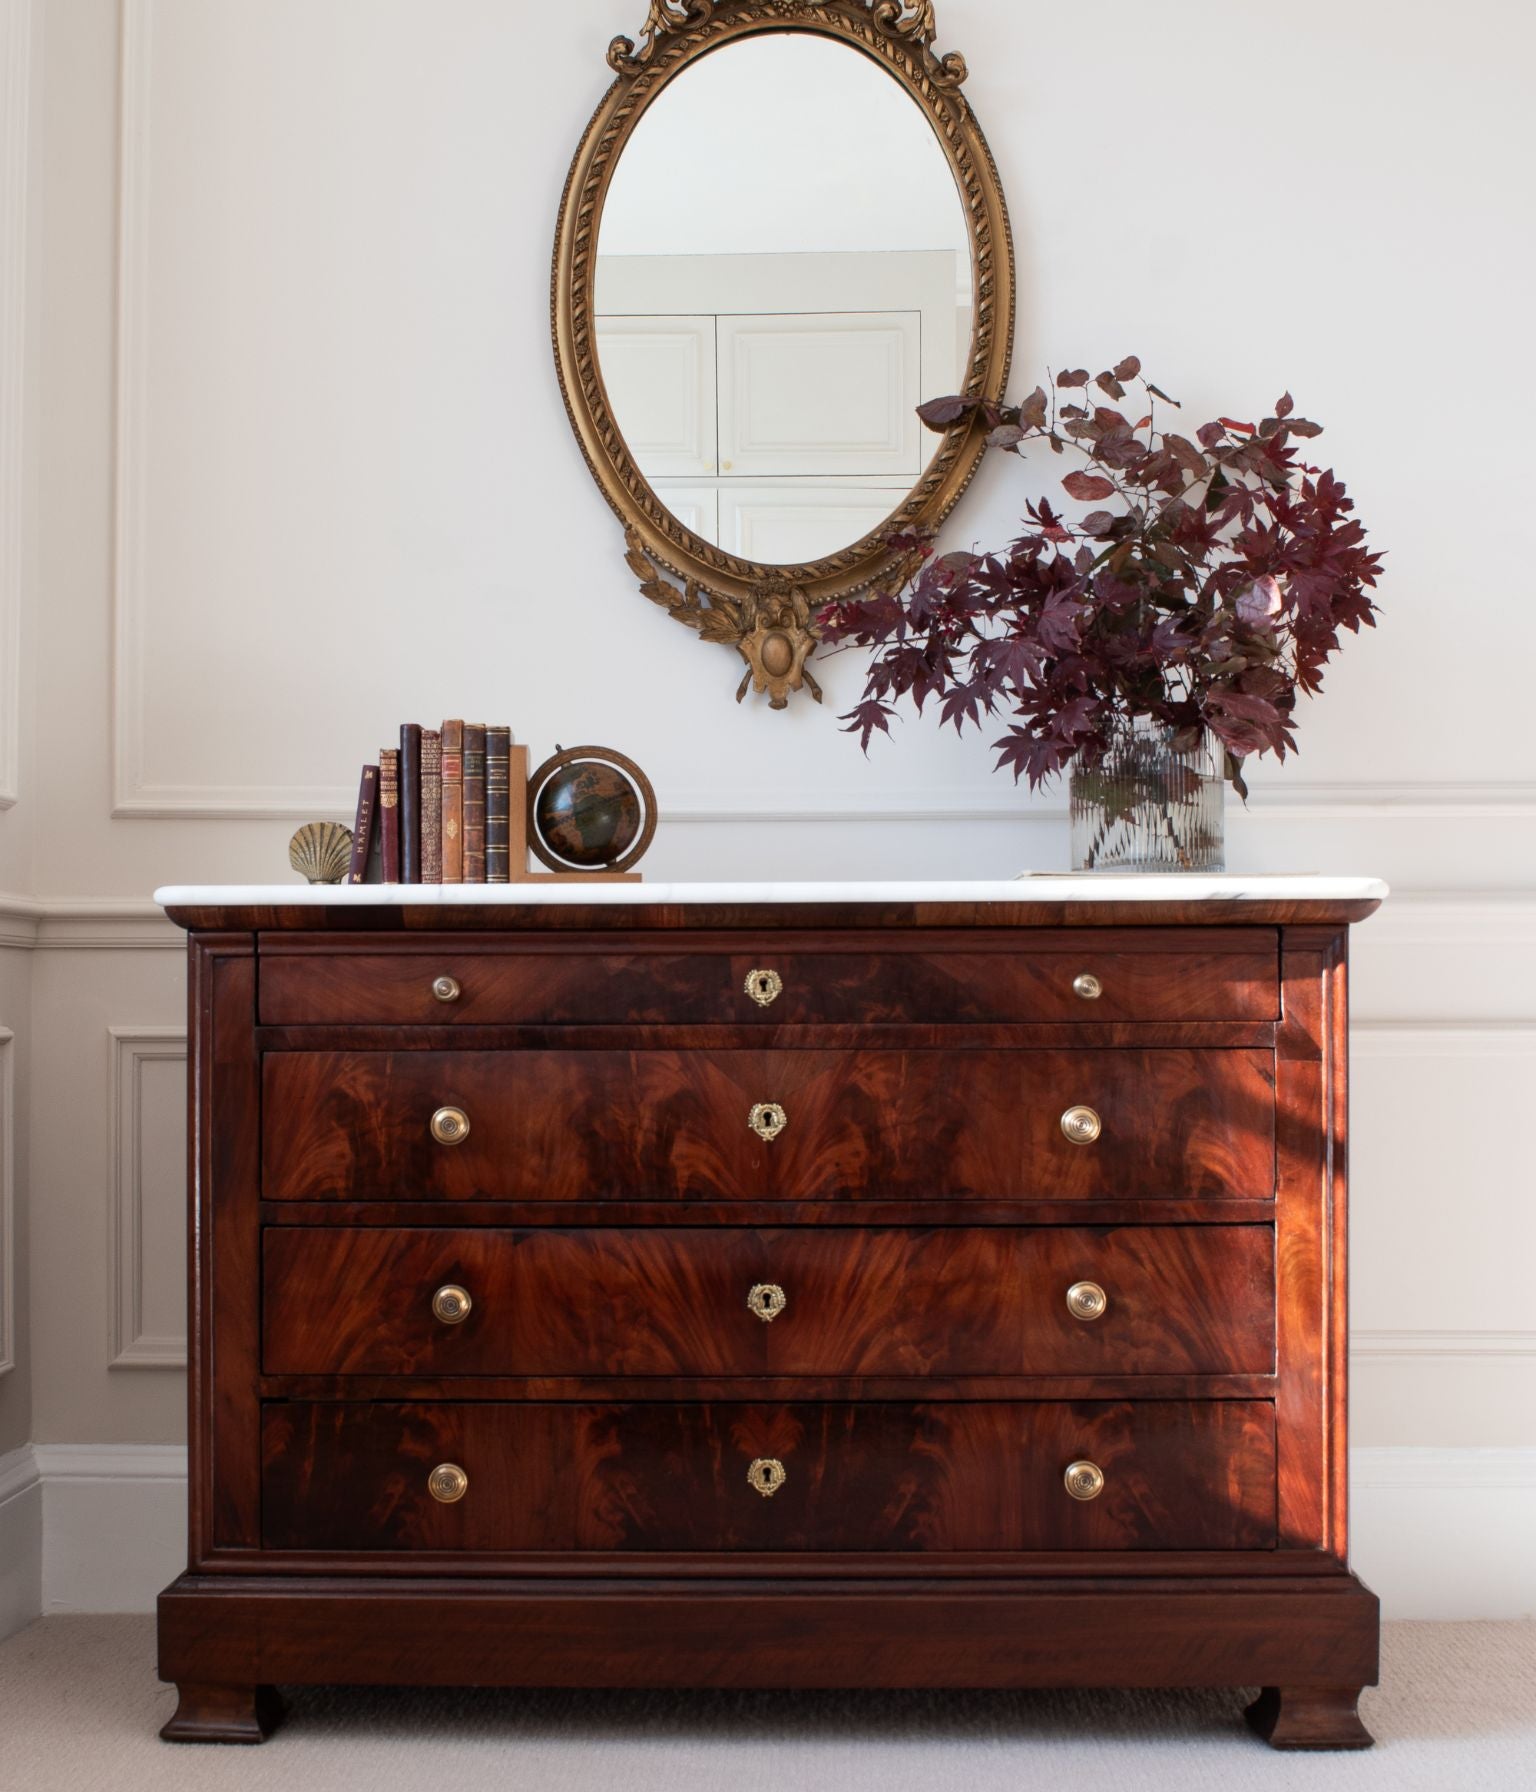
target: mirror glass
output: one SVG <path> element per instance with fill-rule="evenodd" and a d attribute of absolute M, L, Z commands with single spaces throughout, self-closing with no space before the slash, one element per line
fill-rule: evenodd
<path fill-rule="evenodd" d="M 611 411 L 642 474 L 679 522 L 710 543 L 757 564 L 796 565 L 842 552 L 879 526 L 909 495 L 942 443 L 915 415 L 918 404 L 962 389 L 973 340 L 974 292 L 967 219 L 945 151 L 924 115 L 899 82 L 854 47 L 811 32 L 740 39 L 688 66 L 645 112 L 618 161 L 600 221 L 594 313 L 599 364 Z"/>

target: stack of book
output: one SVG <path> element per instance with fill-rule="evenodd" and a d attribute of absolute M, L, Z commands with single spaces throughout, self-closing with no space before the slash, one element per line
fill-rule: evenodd
<path fill-rule="evenodd" d="M 348 882 L 506 884 L 527 874 L 526 823 L 527 748 L 513 745 L 510 728 L 451 720 L 432 730 L 410 722 L 401 726 L 399 747 L 381 749 L 378 762 L 362 769 Z"/>

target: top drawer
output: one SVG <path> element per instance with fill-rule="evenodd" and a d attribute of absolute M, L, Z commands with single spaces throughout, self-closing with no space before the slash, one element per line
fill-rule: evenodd
<path fill-rule="evenodd" d="M 500 937 L 482 944 L 451 935 L 339 945 L 332 935 L 266 936 L 261 943 L 259 1003 L 261 1021 L 277 1025 L 505 1025 L 893 1023 L 1055 1023 L 1081 1021 L 1268 1021 L 1278 1018 L 1278 941 L 1274 930 L 1257 929 L 981 931 L 962 935 L 841 935 L 830 944 L 802 934 L 744 940 L 738 936 L 603 936 L 594 940 Z"/>

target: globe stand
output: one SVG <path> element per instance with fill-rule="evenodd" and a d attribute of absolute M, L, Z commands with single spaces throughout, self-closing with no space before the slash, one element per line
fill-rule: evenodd
<path fill-rule="evenodd" d="M 642 873 L 622 868 L 640 859 L 654 836 L 657 812 L 654 790 L 640 766 L 614 750 L 586 747 L 559 751 L 529 775 L 527 747 L 514 746 L 511 751 L 510 778 L 512 790 L 523 789 L 523 801 L 512 805 L 509 861 L 514 868 L 509 879 L 513 883 L 598 883 L 643 882 Z M 535 796 L 557 769 L 589 759 L 620 770 L 629 780 L 644 809 L 645 822 L 638 840 L 624 853 L 616 868 L 583 869 L 562 864 L 539 834 L 533 811 Z M 547 869 L 529 869 L 530 854 L 543 861 Z"/>

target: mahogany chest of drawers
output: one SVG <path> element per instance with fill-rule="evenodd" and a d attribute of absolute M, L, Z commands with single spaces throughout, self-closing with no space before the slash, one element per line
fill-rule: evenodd
<path fill-rule="evenodd" d="M 656 901 L 391 901 L 358 889 L 317 905 L 167 898 L 191 938 L 190 1564 L 160 1600 L 160 1670 L 181 1692 L 170 1739 L 260 1740 L 275 1719 L 279 1683 L 798 1687 L 1259 1686 L 1253 1724 L 1277 1746 L 1361 1746 L 1357 1693 L 1376 1679 L 1378 1607 L 1346 1565 L 1346 933 L 1376 902 L 1327 894 L 1209 901 L 1040 900 L 990 886 L 990 900 Z"/>

